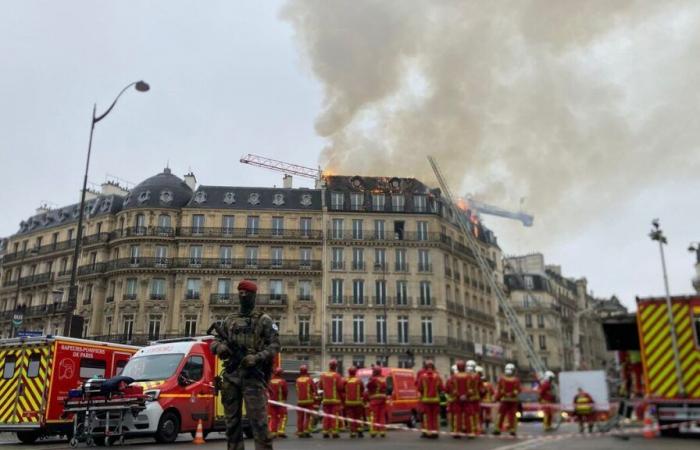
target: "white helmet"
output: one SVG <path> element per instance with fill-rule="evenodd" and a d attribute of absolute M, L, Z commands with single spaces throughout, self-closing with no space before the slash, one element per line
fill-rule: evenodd
<path fill-rule="evenodd" d="M 466 371 L 471 373 L 475 372 L 476 366 L 476 362 L 473 360 L 468 360 L 466 363 Z"/>
<path fill-rule="evenodd" d="M 457 372 L 457 365 L 455 364 L 454 363 L 451 367 L 451 373 L 453 374 Z"/>
<path fill-rule="evenodd" d="M 515 365 L 511 363 L 509 363 L 505 365 L 504 371 L 506 375 L 513 375 L 515 371 Z"/>
<path fill-rule="evenodd" d="M 484 379 L 485 378 L 485 374 L 484 369 L 482 366 L 476 366 L 474 371 L 480 375 L 480 378 Z"/>
<path fill-rule="evenodd" d="M 552 380 L 555 378 L 555 374 L 552 371 L 548 370 L 544 373 L 544 378 L 548 380 Z"/>

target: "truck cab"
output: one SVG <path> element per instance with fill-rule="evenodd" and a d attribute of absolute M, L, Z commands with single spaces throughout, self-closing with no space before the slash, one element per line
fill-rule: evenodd
<path fill-rule="evenodd" d="M 387 398 L 387 414 L 386 423 L 404 423 L 410 427 L 414 427 L 418 422 L 420 418 L 419 413 L 419 397 L 418 392 L 415 386 L 415 373 L 410 369 L 382 367 L 382 376 L 386 379 L 388 395 Z M 372 368 L 363 368 L 358 370 L 358 376 L 366 386 L 372 374 Z"/>

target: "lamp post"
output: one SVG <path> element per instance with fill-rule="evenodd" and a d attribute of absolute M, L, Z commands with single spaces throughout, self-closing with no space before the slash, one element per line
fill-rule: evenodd
<path fill-rule="evenodd" d="M 76 237 L 69 284 L 68 299 L 68 304 L 66 315 L 66 322 L 64 328 L 64 335 L 69 336 L 70 334 L 72 309 L 77 305 L 77 287 L 76 282 L 78 265 L 82 236 L 82 229 L 84 217 L 85 201 L 92 143 L 95 125 L 106 117 L 112 110 L 123 93 L 133 86 L 138 92 L 147 92 L 151 87 L 145 82 L 141 80 L 129 84 L 122 89 L 109 107 L 104 113 L 97 115 L 96 104 L 93 107 L 88 147 L 81 196 Z"/>
<path fill-rule="evenodd" d="M 383 314 L 384 320 L 383 327 L 383 331 L 384 359 L 385 366 L 388 366 L 389 357 L 388 342 L 388 316 L 387 305 L 388 299 L 386 295 L 386 276 L 387 272 L 386 261 L 386 257 L 383 258 L 385 259 L 380 262 L 376 262 L 374 266 L 375 270 L 381 270 L 382 278 L 382 289 L 381 293 L 383 302 Z"/>
<path fill-rule="evenodd" d="M 696 291 L 696 292 L 700 293 L 700 242 L 691 242 L 688 248 L 688 252 L 695 253 L 696 257 L 696 262 L 695 266 L 696 270 L 696 276 L 692 279 L 692 284 Z"/>
<path fill-rule="evenodd" d="M 678 380 L 679 392 L 681 396 L 685 396 L 685 387 L 683 382 L 678 349 L 676 331 L 674 325 L 672 306 L 669 289 L 664 250 L 662 245 L 667 244 L 667 240 L 660 227 L 658 218 L 652 221 L 653 227 L 648 236 L 654 241 L 658 241 L 659 245 L 662 267 L 664 282 L 668 319 L 672 340 L 672 346 L 674 354 L 674 360 L 676 375 Z"/>

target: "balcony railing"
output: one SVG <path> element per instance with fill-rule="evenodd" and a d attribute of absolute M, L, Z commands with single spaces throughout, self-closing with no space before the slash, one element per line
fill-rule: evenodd
<path fill-rule="evenodd" d="M 435 232 L 416 232 L 410 231 L 396 232 L 386 231 L 382 233 L 370 232 L 365 232 L 360 236 L 351 230 L 336 230 L 328 229 L 327 234 L 329 240 L 342 240 L 385 241 L 400 241 L 419 242 L 423 241 L 428 242 L 439 242 L 444 241 L 441 233 Z"/>
<path fill-rule="evenodd" d="M 352 333 L 340 335 L 334 340 L 332 330 L 328 334 L 328 344 L 341 346 L 372 345 L 384 345 L 383 341 L 379 339 L 374 330 L 369 330 L 365 327 L 365 333 L 361 340 L 356 338 Z M 389 335 L 387 345 L 412 346 L 422 347 L 431 346 L 446 346 L 448 341 L 447 337 L 441 336 L 432 336 L 432 343 L 428 340 L 424 341 L 422 336 L 408 336 L 401 340 L 398 335 Z"/>
<path fill-rule="evenodd" d="M 133 293 L 132 294 L 128 293 L 126 294 L 124 294 L 122 298 L 125 301 L 133 301 L 137 299 L 137 294 Z"/>
<path fill-rule="evenodd" d="M 288 259 L 284 260 L 274 259 L 250 259 L 242 258 L 232 259 L 210 258 L 162 258 L 131 257 L 91 264 L 79 267 L 79 275 L 99 274 L 116 270 L 140 268 L 183 269 L 187 268 L 198 269 L 234 269 L 287 270 L 308 270 L 317 271 L 321 270 L 321 260 L 302 260 Z"/>
<path fill-rule="evenodd" d="M 51 303 L 44 305 L 37 305 L 24 308 L 23 312 L 25 318 L 32 318 L 56 314 L 63 314 L 71 312 L 75 309 L 75 304 L 68 302 L 60 302 L 56 303 Z M 15 310 L 9 310 L 0 312 L 0 319 L 5 320 L 11 319 L 15 313 Z"/>
<path fill-rule="evenodd" d="M 212 237 L 235 238 L 266 239 L 301 239 L 318 240 L 322 239 L 322 234 L 321 230 L 299 230 L 285 229 L 239 228 L 213 227 L 181 227 L 176 230 L 176 234 L 181 237 Z"/>
<path fill-rule="evenodd" d="M 418 272 L 427 273 L 433 272 L 432 271 L 432 264 L 430 263 L 420 263 L 419 261 L 418 268 Z"/>
<path fill-rule="evenodd" d="M 53 272 L 46 272 L 44 273 L 21 277 L 20 282 L 21 287 L 26 287 L 39 285 L 48 283 L 52 281 L 54 276 Z M 17 279 L 4 281 L 3 283 L 3 287 L 13 286 L 17 286 Z"/>
<path fill-rule="evenodd" d="M 150 293 L 149 295 L 149 299 L 152 300 L 163 300 L 166 298 L 166 294 L 164 293 Z"/>
<path fill-rule="evenodd" d="M 352 261 L 352 265 L 351 266 L 353 271 L 362 271 L 366 270 L 366 265 L 364 261 Z"/>
<path fill-rule="evenodd" d="M 321 335 L 280 335 L 280 344 L 283 348 L 286 347 L 320 347 L 321 343 Z"/>
<path fill-rule="evenodd" d="M 185 300 L 199 300 L 200 298 L 200 292 L 198 291 L 187 291 L 185 294 Z"/>
<path fill-rule="evenodd" d="M 265 307 L 282 307 L 288 305 L 288 298 L 287 294 L 257 294 L 256 299 L 256 306 Z M 227 306 L 239 306 L 239 299 L 237 295 L 217 293 L 210 294 L 210 305 Z"/>
<path fill-rule="evenodd" d="M 398 272 L 408 272 L 409 268 L 409 267 L 408 263 L 404 263 L 396 262 L 394 266 L 395 271 Z"/>
<path fill-rule="evenodd" d="M 465 308 L 465 315 L 470 318 L 491 324 L 495 324 L 495 318 L 491 315 L 487 313 L 476 310 L 472 308 Z"/>
<path fill-rule="evenodd" d="M 188 337 L 190 337 L 182 333 L 172 334 L 161 333 L 153 334 L 133 334 L 116 334 L 106 335 L 90 336 L 89 339 L 104 342 L 142 346 L 158 340 Z"/>

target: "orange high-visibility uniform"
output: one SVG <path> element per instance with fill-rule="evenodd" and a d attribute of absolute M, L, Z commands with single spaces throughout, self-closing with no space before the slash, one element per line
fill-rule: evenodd
<path fill-rule="evenodd" d="M 386 418 L 387 384 L 385 378 L 382 376 L 372 376 L 369 381 L 367 387 L 368 395 L 370 406 L 370 434 L 373 436 L 379 435 L 384 437 L 386 428 Z"/>
<path fill-rule="evenodd" d="M 467 402 L 465 410 L 465 420 L 467 424 L 467 433 L 473 435 L 478 431 L 479 425 L 480 401 L 481 396 L 480 393 L 481 379 L 479 373 L 468 373 L 467 384 Z"/>
<path fill-rule="evenodd" d="M 273 437 L 280 436 L 286 436 L 287 408 L 283 406 L 268 404 L 269 429 Z M 286 381 L 277 375 L 273 375 L 268 385 L 268 395 L 270 400 L 281 402 L 287 402 L 288 389 Z"/>
<path fill-rule="evenodd" d="M 484 405 L 487 403 L 493 403 L 495 396 L 495 390 L 491 382 L 487 381 L 482 381 L 481 386 L 480 392 L 481 400 L 481 424 L 482 428 L 488 430 L 488 427 L 492 420 L 492 405 Z"/>
<path fill-rule="evenodd" d="M 468 375 L 466 372 L 455 372 L 448 380 L 446 384 L 446 394 L 452 399 L 451 406 L 451 430 L 455 433 L 469 433 L 472 431 L 467 420 L 467 411 L 468 404 L 467 399 L 468 387 L 467 389 Z"/>
<path fill-rule="evenodd" d="M 521 390 L 519 377 L 502 375 L 498 381 L 496 400 L 500 401 L 499 408 L 499 416 L 498 431 L 505 431 L 504 426 L 507 419 L 511 433 L 515 433 L 517 429 L 517 420 L 516 415 L 518 408 L 519 401 L 518 396 Z"/>
<path fill-rule="evenodd" d="M 593 398 L 586 392 L 584 391 L 576 394 L 573 401 L 574 405 L 574 413 L 579 424 L 580 431 L 583 432 L 584 428 L 584 423 L 588 423 L 589 431 L 592 431 L 595 414 Z"/>
<path fill-rule="evenodd" d="M 358 420 L 362 419 L 364 411 L 364 386 L 361 380 L 354 376 L 346 379 L 344 387 L 345 410 L 345 416 L 351 419 Z M 361 424 L 351 420 L 349 424 L 351 436 L 355 436 Z"/>
<path fill-rule="evenodd" d="M 547 379 L 542 382 L 539 387 L 539 397 L 540 403 L 543 403 L 542 409 L 543 413 L 543 428 L 547 430 L 551 429 L 552 425 L 552 418 L 553 404 L 555 400 L 552 383 Z"/>
<path fill-rule="evenodd" d="M 301 375 L 296 380 L 297 404 L 300 407 L 311 410 L 315 409 L 316 393 L 317 388 L 316 385 L 311 377 L 307 375 Z M 303 411 L 297 411 L 297 435 L 308 435 L 311 431 L 311 414 Z"/>
<path fill-rule="evenodd" d="M 418 386 L 423 415 L 423 422 L 424 434 L 429 436 L 433 435 L 437 436 L 439 425 L 438 419 L 440 410 L 440 393 L 443 392 L 443 385 L 440 377 L 433 369 L 428 369 L 422 374 L 418 380 Z"/>
<path fill-rule="evenodd" d="M 322 391 L 322 407 L 324 413 L 336 416 L 340 414 L 343 401 L 342 394 L 343 396 L 344 381 L 342 376 L 336 372 L 328 372 L 321 374 L 319 382 L 319 386 Z M 339 431 L 339 422 L 337 418 L 333 417 L 324 416 L 323 421 L 323 433 L 326 434 L 338 435 Z"/>

